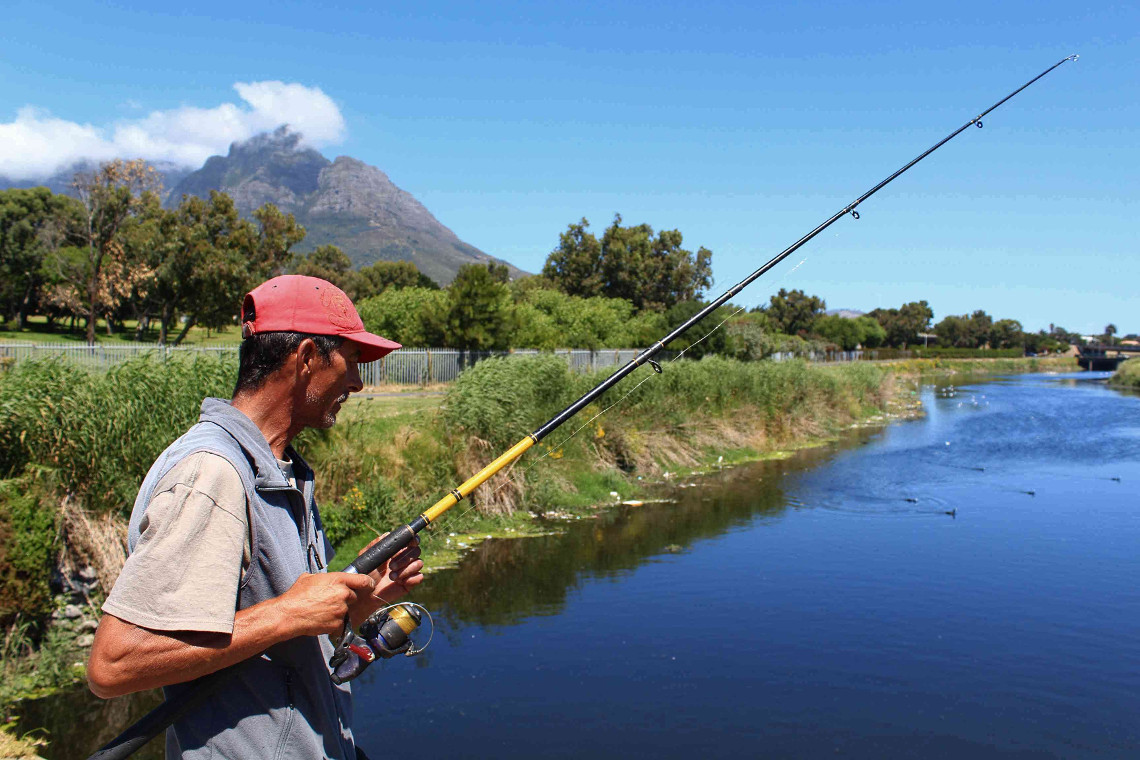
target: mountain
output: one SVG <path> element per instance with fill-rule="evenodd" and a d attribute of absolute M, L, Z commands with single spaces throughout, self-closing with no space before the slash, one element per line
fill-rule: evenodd
<path fill-rule="evenodd" d="M 839 308 L 840 309 L 830 309 L 825 312 L 826 315 L 837 315 L 849 319 L 854 319 L 864 315 L 866 313 L 860 310 Z"/>
<path fill-rule="evenodd" d="M 221 190 L 232 196 L 241 213 L 248 216 L 253 210 L 268 202 L 295 216 L 308 232 L 298 251 L 303 253 L 323 244 L 334 244 L 343 250 L 357 267 L 381 260 L 405 260 L 414 263 L 420 271 L 443 285 L 451 281 L 462 264 L 494 262 L 508 265 L 512 278 L 526 273 L 460 240 L 453 232 L 442 224 L 413 196 L 395 185 L 382 170 L 345 155 L 331 161 L 315 150 L 301 147 L 299 134 L 282 127 L 271 133 L 264 133 L 242 143 L 232 144 L 227 155 L 210 157 L 200 169 L 182 178 L 170 191 L 166 205 L 176 205 L 184 194 L 208 198 L 209 190 Z"/>
<path fill-rule="evenodd" d="M 212 156 L 196 171 L 166 163 L 151 164 L 162 174 L 165 206 L 176 207 L 184 194 L 208 198 L 211 189 L 228 193 L 244 216 L 268 202 L 295 216 L 308 233 L 296 251 L 303 254 L 323 244 L 334 244 L 343 250 L 358 268 L 381 260 L 407 260 L 439 284 L 449 284 L 462 264 L 494 262 L 507 265 L 512 278 L 527 274 L 508 263 L 489 255 L 458 238 L 409 193 L 396 186 L 382 170 L 343 155 L 332 161 L 314 149 L 301 147 L 301 135 L 283 126 L 270 133 L 263 133 L 244 142 L 231 144 L 227 156 Z M 54 193 L 72 194 L 71 182 L 76 173 L 97 168 L 96 162 L 79 162 L 43 180 L 18 182 L 0 175 L 0 189 L 46 186 Z"/>
<path fill-rule="evenodd" d="M 73 194 L 72 182 L 76 174 L 97 171 L 99 164 L 93 161 L 78 161 L 46 178 L 35 180 L 13 180 L 0 174 L 0 189 L 46 187 L 53 193 L 69 195 Z M 158 172 L 162 180 L 164 197 L 168 197 L 170 188 L 183 180 L 193 170 L 166 162 L 152 162 L 151 166 Z"/>

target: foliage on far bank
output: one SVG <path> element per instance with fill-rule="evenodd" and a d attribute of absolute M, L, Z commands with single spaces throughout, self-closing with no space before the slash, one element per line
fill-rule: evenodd
<path fill-rule="evenodd" d="M 1134 359 L 1130 359 L 1120 365 L 1109 381 L 1110 384 L 1118 387 L 1129 388 L 1140 390 L 1140 360 Z"/>

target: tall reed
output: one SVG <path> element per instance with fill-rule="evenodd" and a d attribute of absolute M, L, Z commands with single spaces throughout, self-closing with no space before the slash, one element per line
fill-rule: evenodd
<path fill-rule="evenodd" d="M 53 470 L 60 487 L 95 512 L 129 509 L 139 484 L 158 453 L 196 421 L 202 398 L 209 395 L 229 397 L 236 378 L 236 360 L 225 357 L 199 356 L 193 359 L 144 357 L 124 362 L 103 373 L 88 372 L 64 360 L 29 361 L 12 368 L 0 382 L 0 477 L 16 477 L 30 463 Z"/>

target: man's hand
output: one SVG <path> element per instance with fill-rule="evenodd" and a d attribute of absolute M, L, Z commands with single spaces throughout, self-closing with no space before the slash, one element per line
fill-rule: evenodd
<path fill-rule="evenodd" d="M 406 547 L 402 549 L 384 566 L 366 576 L 375 580 L 375 587 L 366 599 L 362 594 L 352 609 L 352 620 L 354 627 L 360 625 L 374 612 L 384 606 L 391 604 L 402 597 L 412 588 L 424 581 L 422 571 L 424 564 L 420 558 L 418 538 Z M 381 539 L 381 535 L 362 550 L 361 554 Z"/>
<path fill-rule="evenodd" d="M 367 602 L 377 584 L 374 576 L 339 572 L 322 573 L 301 575 L 291 588 L 277 599 L 279 613 L 282 617 L 283 626 L 292 632 L 294 636 L 329 634 L 335 638 L 343 632 L 344 616 L 363 602 Z"/>

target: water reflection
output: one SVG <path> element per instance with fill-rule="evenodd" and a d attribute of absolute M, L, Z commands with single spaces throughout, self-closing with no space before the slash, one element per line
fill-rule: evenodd
<path fill-rule="evenodd" d="M 789 509 L 802 505 L 786 495 L 782 484 L 787 476 L 828 463 L 840 448 L 860 445 L 876 433 L 862 430 L 846 435 L 840 446 L 805 450 L 786 460 L 774 460 L 726 470 L 702 478 L 698 487 L 662 491 L 676 502 L 664 505 L 625 506 L 601 511 L 595 519 L 556 524 L 559 534 L 521 540 L 486 540 L 462 559 L 457 569 L 432 575 L 415 600 L 438 612 L 437 616 L 452 629 L 471 624 L 483 626 L 509 625 L 529 616 L 560 614 L 568 595 L 586 577 L 617 577 L 660 555 L 682 551 L 696 540 L 718 535 L 753 522 L 777 520 Z"/>
<path fill-rule="evenodd" d="M 41 755 L 48 760 L 85 760 L 91 753 L 111 740 L 129 725 L 162 702 L 162 693 L 156 689 L 109 700 L 100 700 L 84 687 L 69 690 L 48 698 L 26 702 L 20 706 L 17 730 L 21 732 L 36 729 L 49 740 L 49 746 L 41 751 Z M 162 760 L 165 754 L 162 739 L 155 739 L 131 757 L 141 760 Z"/>

